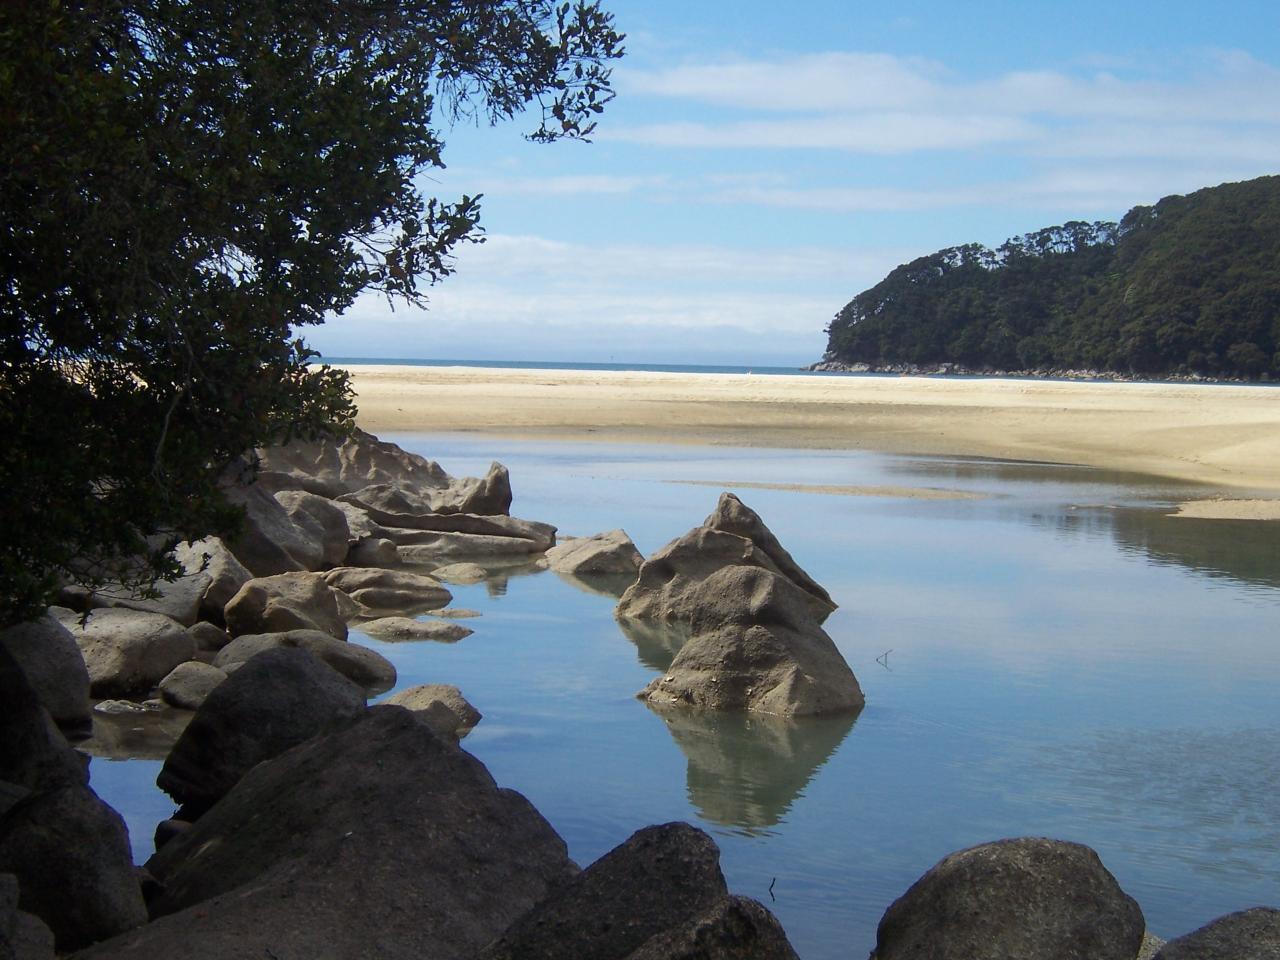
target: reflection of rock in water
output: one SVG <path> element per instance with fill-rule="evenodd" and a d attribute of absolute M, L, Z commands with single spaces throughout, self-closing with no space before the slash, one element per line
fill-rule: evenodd
<path fill-rule="evenodd" d="M 617 600 L 635 580 L 635 576 L 628 574 L 575 574 L 557 570 L 556 574 L 565 582 L 586 593 L 608 597 L 613 600 Z"/>
<path fill-rule="evenodd" d="M 638 658 L 642 664 L 660 673 L 665 672 L 670 666 L 675 656 L 691 635 L 686 625 L 619 618 L 616 622 L 624 635 L 636 645 Z"/>
<path fill-rule="evenodd" d="M 160 710 L 126 714 L 113 714 L 93 713 L 93 733 L 90 739 L 76 745 L 91 756 L 114 760 L 140 759 L 147 760 L 164 760 L 194 714 L 190 711 L 166 708 Z"/>
<path fill-rule="evenodd" d="M 821 766 L 830 758 L 854 726 L 858 713 L 794 719 L 773 716 L 671 708 L 648 702 L 647 706 L 662 718 L 676 743 L 687 758 L 687 785 L 689 798 L 704 819 L 755 834 L 779 823 Z"/>

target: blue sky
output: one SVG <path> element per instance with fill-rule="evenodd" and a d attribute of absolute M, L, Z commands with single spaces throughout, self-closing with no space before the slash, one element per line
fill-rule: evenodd
<path fill-rule="evenodd" d="M 1280 172 L 1280 3 L 993 2 L 801 3 L 603 1 L 627 36 L 627 56 L 615 67 L 616 96 L 591 143 L 530 144 L 521 137 L 534 123 L 448 130 L 445 170 L 423 185 L 436 197 L 482 193 L 487 243 L 462 251 L 456 274 L 434 289 L 425 313 L 364 297 L 348 313 L 306 333 L 309 342 L 327 356 L 800 365 L 821 357 L 825 325 L 840 307 L 899 263 L 955 243 L 988 243 L 1070 219 L 1116 219 L 1133 205 L 1223 182 Z"/>

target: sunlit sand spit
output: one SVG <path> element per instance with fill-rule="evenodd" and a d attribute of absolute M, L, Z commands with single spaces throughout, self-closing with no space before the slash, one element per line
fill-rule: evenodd
<path fill-rule="evenodd" d="M 1280 495 L 1280 389 L 1271 386 L 891 377 L 756 376 L 740 374 L 359 365 L 350 368 L 360 410 L 358 424 L 371 432 L 480 432 L 499 436 L 821 449 L 863 449 L 902 454 L 968 456 L 1087 465 L 1204 483 L 1222 494 L 1252 497 L 1236 509 L 1229 500 L 1220 501 L 1213 516 L 1258 516 L 1257 510 L 1280 510 L 1271 494 Z"/>

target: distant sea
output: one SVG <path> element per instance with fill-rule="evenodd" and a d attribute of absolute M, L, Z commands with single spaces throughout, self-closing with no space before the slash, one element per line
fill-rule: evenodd
<path fill-rule="evenodd" d="M 897 376 L 894 374 L 857 374 L 807 371 L 797 367 L 626 363 L 550 361 L 423 359 L 351 357 L 341 356 L 321 356 L 321 362 L 341 366 L 380 365 L 493 368 L 543 370 L 630 371 L 641 372 L 746 374 L 831 377 Z"/>

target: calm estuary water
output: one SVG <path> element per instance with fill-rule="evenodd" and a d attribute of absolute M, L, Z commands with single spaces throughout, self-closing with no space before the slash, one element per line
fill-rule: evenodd
<path fill-rule="evenodd" d="M 573 857 L 585 865 L 646 824 L 685 818 L 716 836 L 730 887 L 772 907 L 804 960 L 866 957 L 881 913 L 925 870 L 951 850 L 1004 836 L 1045 835 L 1088 843 L 1141 906 L 1154 933 L 1174 937 L 1228 911 L 1280 899 L 1280 524 L 1169 518 L 1168 503 L 1197 493 L 1195 487 L 1079 468 L 850 453 L 524 442 L 411 435 L 387 436 L 458 475 L 482 473 L 492 458 L 511 467 L 517 516 L 547 521 L 576 536 L 623 526 L 646 554 L 702 521 L 721 491 L 742 483 L 930 487 L 977 495 L 969 499 L 844 496 L 743 486 L 736 489 L 841 606 L 825 625 L 865 688 L 867 707 L 855 718 L 797 721 L 655 712 L 633 697 L 673 656 L 670 636 L 623 632 L 612 617 L 613 599 L 545 572 L 520 572 L 482 585 L 454 587 L 455 605 L 480 611 L 475 634 L 456 644 L 385 644 L 351 633 L 395 662 L 401 684 L 456 683 L 485 716 L 464 743 L 502 784 L 524 792 L 566 839 Z M 171 809 L 150 785 L 158 763 L 94 761 L 94 786 L 128 814 L 140 856 L 149 852 L 149 827 Z"/>

